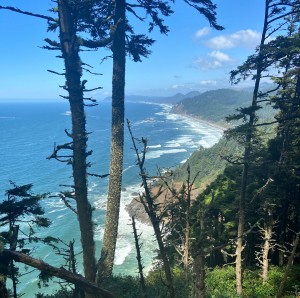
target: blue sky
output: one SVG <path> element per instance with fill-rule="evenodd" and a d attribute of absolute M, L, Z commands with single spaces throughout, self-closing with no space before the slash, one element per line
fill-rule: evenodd
<path fill-rule="evenodd" d="M 260 34 L 263 23 L 264 1 L 260 0 L 242 1 L 238 0 L 220 0 L 214 1 L 217 5 L 218 23 L 226 28 L 222 31 L 212 30 L 205 18 L 188 6 L 182 0 L 178 0 L 174 7 L 175 13 L 166 20 L 171 32 L 166 36 L 162 36 L 156 29 L 150 36 L 156 40 L 150 57 L 137 64 L 127 59 L 126 94 L 130 95 L 135 94 L 152 96 L 166 96 L 175 94 L 179 92 L 186 93 L 193 90 L 201 91 L 229 86 L 229 71 L 244 61 L 247 56 L 253 53 L 260 39 Z M 54 58 L 57 53 L 40 49 L 44 44 L 43 39 L 47 37 L 54 38 L 53 34 L 46 33 L 47 25 L 45 21 L 7 11 L 0 10 L 0 27 L 1 45 L 0 49 L 1 63 L 0 98 L 56 98 L 64 92 L 57 86 L 64 84 L 64 78 L 47 72 L 48 68 L 62 73 L 63 66 L 61 59 Z M 87 87 L 92 88 L 100 86 L 104 88 L 95 94 L 96 98 L 102 98 L 111 94 L 111 59 L 101 64 L 100 60 L 110 53 L 104 50 L 96 52 L 83 53 L 82 60 L 94 66 L 94 72 L 102 72 L 102 76 L 92 76 L 86 73 L 83 78 L 88 80 Z M 14 5 L 22 9 L 40 13 L 47 14 L 47 9 L 51 7 L 51 1 L 31 0 L 14 0 L 8 1 L 0 0 L 0 5 Z M 145 33 L 141 24 L 137 22 L 136 33 Z"/>

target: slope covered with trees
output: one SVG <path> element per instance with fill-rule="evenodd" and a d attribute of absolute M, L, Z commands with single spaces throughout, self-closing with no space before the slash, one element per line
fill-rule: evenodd
<path fill-rule="evenodd" d="M 231 89 L 218 89 L 205 92 L 197 96 L 193 97 L 187 98 L 179 102 L 172 108 L 172 112 L 182 114 L 186 114 L 194 117 L 198 117 L 204 120 L 221 123 L 224 124 L 226 116 L 236 109 L 242 106 L 246 106 L 250 101 L 251 97 L 251 93 L 247 91 Z"/>

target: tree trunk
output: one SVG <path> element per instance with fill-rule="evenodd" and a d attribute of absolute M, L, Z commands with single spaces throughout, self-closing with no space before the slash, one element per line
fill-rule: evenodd
<path fill-rule="evenodd" d="M 200 234 L 198 246 L 198 250 L 197 254 L 194 259 L 193 268 L 194 275 L 193 296 L 195 298 L 205 298 L 206 291 L 205 280 L 205 255 L 203 249 L 203 244 L 205 229 L 205 212 L 203 209 L 202 212 L 200 210 L 199 218 L 200 230 Z"/>
<path fill-rule="evenodd" d="M 185 231 L 184 242 L 183 261 L 184 269 L 185 279 L 188 280 L 189 270 L 189 262 L 190 242 L 190 219 L 191 199 L 191 189 L 193 186 L 190 182 L 190 167 L 188 164 L 187 173 L 188 171 L 187 186 L 187 200 L 186 205 L 187 203 L 185 222 Z"/>
<path fill-rule="evenodd" d="M 193 297 L 196 298 L 205 298 L 206 289 L 205 284 L 205 258 L 202 252 L 202 251 L 195 257 L 193 266 L 194 272 L 194 280 Z"/>
<path fill-rule="evenodd" d="M 262 267 L 263 265 L 262 276 L 263 284 L 265 284 L 267 282 L 268 278 L 269 265 L 269 261 L 268 256 L 271 244 L 270 242 L 272 237 L 273 224 L 272 221 L 268 223 L 267 223 L 264 230 L 264 242 L 262 254 Z"/>
<path fill-rule="evenodd" d="M 139 243 L 139 236 L 137 233 L 136 225 L 134 216 L 132 216 L 132 222 L 133 232 L 135 241 L 136 253 L 137 253 L 138 269 L 140 278 L 140 282 L 143 293 L 143 297 L 146 298 L 147 298 L 147 295 L 145 281 L 143 272 L 143 268 L 144 268 L 142 264 L 141 249 L 140 251 L 141 246 Z"/>
<path fill-rule="evenodd" d="M 81 84 L 81 78 L 82 72 L 81 61 L 79 55 L 79 46 L 77 42 L 75 19 L 73 19 L 71 9 L 65 0 L 59 0 L 58 3 L 60 31 L 60 40 L 63 59 L 64 59 L 66 75 L 66 88 L 68 92 L 72 119 L 73 158 L 72 163 L 75 193 L 75 198 L 77 206 L 77 212 L 81 235 L 81 240 L 83 252 L 83 264 L 85 277 L 91 282 L 95 282 L 95 247 L 93 237 L 92 209 L 88 200 L 87 187 L 87 163 L 86 161 L 87 153 L 86 149 L 87 145 L 87 136 L 85 126 L 86 122 L 84 110 L 83 93 L 83 88 Z"/>
<path fill-rule="evenodd" d="M 247 198 L 246 197 L 248 182 L 249 167 L 251 155 L 252 148 L 253 130 L 255 122 L 255 109 L 257 106 L 258 95 L 261 76 L 263 70 L 262 65 L 262 52 L 264 45 L 268 28 L 269 4 L 270 0 L 266 0 L 265 9 L 265 14 L 263 30 L 260 44 L 258 58 L 256 74 L 251 106 L 252 110 L 249 116 L 248 128 L 246 132 L 246 137 L 244 154 L 243 159 L 243 170 L 242 177 L 240 198 L 239 213 L 238 232 L 236 246 L 236 290 L 239 297 L 242 293 L 242 262 L 243 240 L 245 217 L 245 207 Z"/>
<path fill-rule="evenodd" d="M 89 281 L 81 275 L 73 273 L 63 268 L 58 268 L 54 267 L 47 263 L 41 260 L 33 258 L 32 257 L 22 253 L 6 249 L 5 248 L 3 252 L 0 256 L 8 259 L 12 259 L 17 262 L 20 262 L 27 265 L 40 270 L 40 271 L 48 273 L 53 276 L 57 277 L 78 286 L 82 289 L 87 293 L 94 294 L 90 297 L 95 297 L 113 298 L 114 296 L 109 292 L 100 288 L 95 284 Z"/>
<path fill-rule="evenodd" d="M 283 297 L 284 289 L 287 279 L 288 275 L 294 260 L 299 241 L 300 232 L 299 231 L 296 235 L 295 239 L 294 239 L 292 247 L 293 247 L 292 251 L 289 257 L 287 266 L 286 267 L 284 275 L 281 281 L 280 286 L 278 290 L 277 295 L 276 297 L 279 298 Z"/>
<path fill-rule="evenodd" d="M 113 43 L 113 67 L 112 90 L 112 122 L 111 141 L 110 164 L 110 171 L 108 195 L 105 229 L 103 238 L 101 256 L 98 269 L 98 282 L 101 282 L 102 277 L 110 277 L 112 274 L 118 231 L 119 214 L 121 194 L 121 190 L 123 163 L 124 124 L 124 100 L 125 78 L 125 62 L 126 58 L 125 47 L 125 0 L 115 0 L 115 17 L 114 22 L 117 26 Z"/>
<path fill-rule="evenodd" d="M 175 292 L 173 284 L 173 279 L 170 264 L 167 255 L 165 247 L 163 241 L 163 237 L 160 228 L 160 222 L 158 217 L 156 211 L 154 203 L 149 186 L 148 187 L 147 176 L 144 167 L 145 157 L 147 145 L 147 140 L 142 138 L 142 142 L 144 146 L 143 151 L 143 155 L 141 159 L 136 145 L 130 126 L 128 119 L 128 127 L 134 148 L 137 158 L 137 163 L 139 167 L 140 171 L 140 175 L 142 179 L 142 184 L 144 188 L 144 194 L 139 198 L 144 207 L 146 212 L 150 219 L 157 241 L 159 247 L 160 257 L 161 257 L 166 278 L 166 284 L 168 288 L 169 296 L 171 298 L 175 298 Z"/>
<path fill-rule="evenodd" d="M 248 171 L 249 167 L 248 162 L 244 163 L 244 167 L 242 177 L 242 187 L 240 199 L 239 215 L 238 230 L 236 245 L 236 261 L 235 259 L 236 265 L 235 267 L 236 271 L 236 290 L 238 295 L 242 295 L 242 262 L 243 240 L 244 229 L 245 215 L 245 207 L 246 193 L 247 183 Z M 245 149 L 245 155 L 243 156 L 246 156 L 247 151 Z"/>

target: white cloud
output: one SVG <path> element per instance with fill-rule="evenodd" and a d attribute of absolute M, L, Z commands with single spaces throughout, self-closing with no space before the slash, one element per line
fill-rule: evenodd
<path fill-rule="evenodd" d="M 214 51 L 208 54 L 208 55 L 218 61 L 223 62 L 231 61 L 231 58 L 226 54 L 219 51 Z"/>
<path fill-rule="evenodd" d="M 196 39 L 197 38 L 200 38 L 210 33 L 211 29 L 208 27 L 203 27 L 203 28 L 198 30 L 195 34 Z"/>
<path fill-rule="evenodd" d="M 259 43 L 260 41 L 261 35 L 259 32 L 249 29 L 245 30 L 241 30 L 231 34 L 227 35 L 221 35 L 213 38 L 207 41 L 206 44 L 209 47 L 216 50 L 233 48 L 240 47 L 248 48 L 252 48 L 256 47 Z"/>
<path fill-rule="evenodd" d="M 231 57 L 226 54 L 220 51 L 213 51 L 209 53 L 208 52 L 208 57 L 204 59 L 203 58 L 199 58 L 195 60 L 194 61 L 194 65 L 204 70 L 215 69 L 223 68 L 224 67 L 231 63 L 233 60 Z"/>

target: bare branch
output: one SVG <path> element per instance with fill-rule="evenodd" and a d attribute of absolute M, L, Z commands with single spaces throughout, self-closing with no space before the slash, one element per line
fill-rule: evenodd
<path fill-rule="evenodd" d="M 59 75 L 64 76 L 65 76 L 65 73 L 61 73 L 51 70 L 47 69 L 48 72 Z"/>
<path fill-rule="evenodd" d="M 58 23 L 58 20 L 54 18 L 47 16 L 30 12 L 21 10 L 17 8 L 9 6 L 4 6 L 0 5 L 0 9 L 3 9 L 12 11 L 23 14 L 27 15 L 44 19 L 48 21 L 52 21 L 53 22 Z"/>

